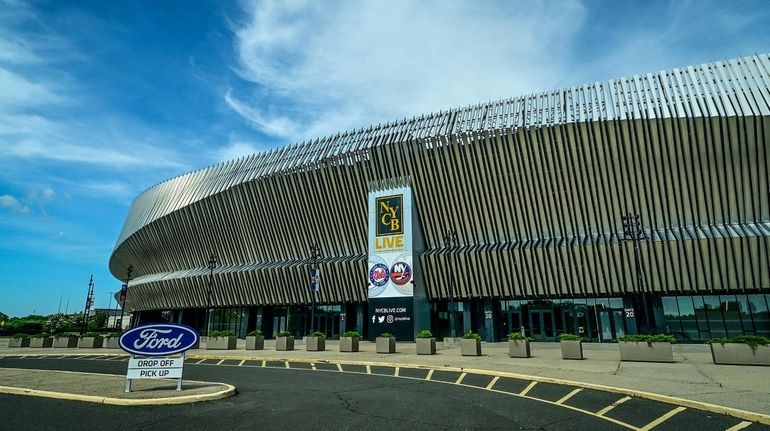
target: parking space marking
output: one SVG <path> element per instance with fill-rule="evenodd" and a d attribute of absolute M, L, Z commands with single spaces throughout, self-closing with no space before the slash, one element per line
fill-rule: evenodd
<path fill-rule="evenodd" d="M 206 360 L 207 359 L 201 359 L 197 362 L 196 363 L 196 364 L 200 364 Z"/>
<path fill-rule="evenodd" d="M 238 365 L 238 366 L 242 366 L 245 362 L 245 358 L 244 360 L 241 360 L 239 364 Z"/>
<path fill-rule="evenodd" d="M 400 367 L 395 367 L 394 376 L 395 377 L 399 377 L 400 369 Z"/>
<path fill-rule="evenodd" d="M 726 430 L 727 431 L 738 431 L 743 429 L 751 425 L 753 423 L 748 421 L 744 421 L 740 423 L 733 426 Z"/>
<path fill-rule="evenodd" d="M 290 365 L 289 361 L 285 361 L 285 368 L 289 369 L 291 368 Z"/>
<path fill-rule="evenodd" d="M 581 389 L 583 388 L 577 388 L 566 395 L 557 401 L 555 403 L 560 405 L 569 399 L 573 396 L 583 390 Z"/>
<path fill-rule="evenodd" d="M 647 431 L 651 430 L 658 425 L 664 422 L 675 415 L 682 411 L 686 410 L 686 407 L 680 407 L 675 408 L 639 429 L 639 431 Z"/>
<path fill-rule="evenodd" d="M 310 365 L 312 370 L 317 370 L 315 364 L 316 363 L 311 362 Z"/>
<path fill-rule="evenodd" d="M 215 365 L 221 365 L 224 361 L 224 359 L 222 359 Z"/>
<path fill-rule="evenodd" d="M 267 367 L 266 366 L 266 360 L 263 360 L 261 366 L 263 368 Z"/>
<path fill-rule="evenodd" d="M 371 367 L 370 365 L 366 365 L 366 374 L 371 374 Z"/>
<path fill-rule="evenodd" d="M 526 388 L 519 393 L 520 396 L 525 396 L 537 383 L 537 381 L 532 381 Z"/>
<path fill-rule="evenodd" d="M 489 390 L 492 389 L 495 384 L 499 379 L 500 378 L 499 376 L 495 376 L 485 388 L 485 389 Z"/>
<path fill-rule="evenodd" d="M 430 369 L 425 379 L 430 381 L 432 377 L 434 370 L 435 369 Z"/>
<path fill-rule="evenodd" d="M 633 398 L 629 397 L 631 396 L 627 396 L 623 398 L 622 398 L 601 410 L 596 413 L 596 415 L 601 416 L 602 416 L 619 405 Z"/>
<path fill-rule="evenodd" d="M 343 372 L 343 369 L 340 363 L 338 363 L 336 364 L 339 372 Z"/>
<path fill-rule="evenodd" d="M 462 380 L 464 379 L 467 374 L 468 373 L 461 373 L 457 380 L 456 379 L 455 384 L 461 384 Z"/>

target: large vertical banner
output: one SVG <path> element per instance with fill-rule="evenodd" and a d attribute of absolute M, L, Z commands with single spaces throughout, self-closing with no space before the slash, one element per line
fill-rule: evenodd
<path fill-rule="evenodd" d="M 411 189 L 406 187 L 376 191 L 369 194 L 369 242 L 368 273 L 369 333 L 371 339 L 384 332 L 390 332 L 400 340 L 412 340 L 414 336 L 413 315 L 413 290 L 414 274 L 413 259 L 412 200 Z"/>

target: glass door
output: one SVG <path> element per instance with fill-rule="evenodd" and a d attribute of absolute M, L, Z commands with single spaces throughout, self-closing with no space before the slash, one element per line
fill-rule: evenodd
<path fill-rule="evenodd" d="M 553 310 L 530 310 L 529 316 L 531 332 L 530 336 L 536 340 L 553 340 L 555 332 L 553 314 Z"/>
<path fill-rule="evenodd" d="M 601 341 L 609 341 L 614 340 L 626 334 L 626 328 L 624 310 L 620 309 L 606 309 L 598 312 L 601 337 Z"/>
<path fill-rule="evenodd" d="M 591 337 L 591 324 L 587 307 L 585 306 L 579 306 L 577 305 L 572 308 L 566 308 L 562 310 L 563 322 L 563 332 L 576 335 L 590 339 Z"/>

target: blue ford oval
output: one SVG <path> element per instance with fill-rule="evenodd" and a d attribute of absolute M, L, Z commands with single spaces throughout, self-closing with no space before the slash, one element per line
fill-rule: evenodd
<path fill-rule="evenodd" d="M 127 352 L 139 355 L 150 356 L 161 356 L 170 355 L 183 352 L 197 346 L 199 339 L 198 333 L 192 328 L 185 325 L 166 323 L 144 325 L 134 328 L 122 334 L 119 340 L 120 347 Z"/>

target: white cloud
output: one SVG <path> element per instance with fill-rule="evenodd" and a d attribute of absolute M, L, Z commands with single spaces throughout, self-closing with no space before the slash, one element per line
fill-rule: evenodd
<path fill-rule="evenodd" d="M 30 211 L 28 207 L 24 205 L 20 202 L 14 197 L 6 194 L 7 195 L 0 195 L 0 207 L 8 208 L 10 210 L 14 213 L 19 214 L 26 214 Z"/>
<path fill-rule="evenodd" d="M 217 160 L 220 162 L 236 159 L 259 152 L 262 149 L 252 143 L 246 142 L 238 141 L 236 142 L 232 142 L 218 151 L 217 156 Z"/>
<path fill-rule="evenodd" d="M 375 1 L 353 2 L 266 2 L 244 4 L 247 18 L 243 23 L 233 25 L 240 77 L 253 84 L 249 91 L 226 92 L 223 96 L 229 106 L 264 133 L 298 140 L 492 99 L 512 96 L 537 89 L 547 89 L 565 73 L 560 63 L 586 12 L 578 2 L 538 2 L 521 7 L 511 3 Z"/>

